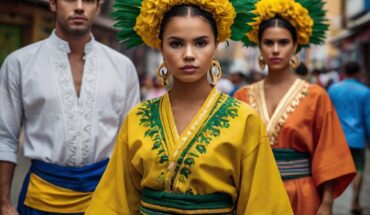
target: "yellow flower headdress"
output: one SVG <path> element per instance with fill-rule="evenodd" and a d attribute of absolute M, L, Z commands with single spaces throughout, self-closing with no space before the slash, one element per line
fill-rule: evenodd
<path fill-rule="evenodd" d="M 297 42 L 300 47 L 307 46 L 311 43 L 316 44 L 322 43 L 325 37 L 325 32 L 328 28 L 327 22 L 323 8 L 324 3 L 320 0 L 265 0 L 255 1 L 255 8 L 252 12 L 257 16 L 248 21 L 251 30 L 246 35 L 246 39 L 242 41 L 248 46 L 253 46 L 258 44 L 258 33 L 260 24 L 265 21 L 278 16 L 289 22 L 296 30 L 297 34 Z"/>
<path fill-rule="evenodd" d="M 230 38 L 234 40 L 243 40 L 245 33 L 249 30 L 249 26 L 245 25 L 248 19 L 254 17 L 251 11 L 254 5 L 240 0 L 162 0 L 117 0 L 114 6 L 115 10 L 112 14 L 113 18 L 118 22 L 113 26 L 119 29 L 118 38 L 122 41 L 127 42 L 127 47 L 135 47 L 143 42 L 147 45 L 153 48 L 159 48 L 160 44 L 159 33 L 162 20 L 166 12 L 170 10 L 173 6 L 184 4 L 197 6 L 206 11 L 211 13 L 216 22 L 218 32 L 217 39 L 221 42 Z"/>

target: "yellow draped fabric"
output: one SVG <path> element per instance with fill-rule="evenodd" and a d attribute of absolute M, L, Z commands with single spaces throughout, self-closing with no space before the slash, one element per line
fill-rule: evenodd
<path fill-rule="evenodd" d="M 217 193 L 225 193 L 230 195 L 234 201 L 235 213 L 239 215 L 246 214 L 292 214 L 288 197 L 282 182 L 269 144 L 265 132 L 263 123 L 255 111 L 248 106 L 213 89 L 208 97 L 192 121 L 181 135 L 177 134 L 168 95 L 139 104 L 128 115 L 119 133 L 113 154 L 106 171 L 95 192 L 86 214 L 138 214 L 141 203 L 140 194 L 144 187 L 168 192 L 187 193 L 198 195 Z"/>
<path fill-rule="evenodd" d="M 30 177 L 30 182 L 28 187 L 26 196 L 24 204 L 32 208 L 37 209 L 41 211 L 46 211 L 54 213 L 82 213 L 87 208 L 92 195 L 92 192 L 78 192 L 65 188 L 60 187 L 49 183 L 38 176 L 32 173 Z"/>

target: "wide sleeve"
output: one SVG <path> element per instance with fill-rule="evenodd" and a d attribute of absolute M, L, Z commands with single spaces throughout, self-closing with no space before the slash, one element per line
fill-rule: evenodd
<path fill-rule="evenodd" d="M 88 208 L 85 214 L 110 215 L 134 215 L 138 214 L 140 203 L 140 187 L 141 177 L 139 173 L 132 167 L 130 158 L 132 157 L 128 148 L 128 128 L 127 117 L 118 135 L 113 153 L 106 170 L 96 190 L 93 195 L 92 199 Z"/>
<path fill-rule="evenodd" d="M 313 135 L 315 145 L 312 157 L 312 176 L 317 188 L 325 182 L 332 181 L 334 182 L 333 193 L 334 197 L 338 197 L 350 183 L 355 176 L 356 172 L 351 154 L 337 114 L 332 104 L 328 95 L 324 92 L 323 92 L 317 103 L 314 122 Z"/>
<path fill-rule="evenodd" d="M 239 197 L 237 201 L 237 215 L 256 214 L 256 215 L 261 214 L 265 215 L 270 214 L 282 214 L 286 215 L 293 214 L 287 194 L 281 178 L 270 146 L 268 142 L 263 124 L 260 118 L 256 114 L 248 117 L 247 122 L 246 131 L 244 139 L 244 146 L 242 150 L 241 168 L 241 172 L 239 184 Z"/>
<path fill-rule="evenodd" d="M 22 124 L 23 112 L 23 108 L 21 86 L 21 78 L 19 64 L 14 56 L 15 55 L 10 55 L 5 61 L 2 66 L 0 70 L 0 160 L 15 163 L 17 163 L 17 152 L 19 143 L 19 139 L 20 131 Z"/>

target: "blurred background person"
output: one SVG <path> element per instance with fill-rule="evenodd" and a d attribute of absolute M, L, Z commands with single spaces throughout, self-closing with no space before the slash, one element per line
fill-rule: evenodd
<path fill-rule="evenodd" d="M 322 69 L 321 68 L 320 72 L 317 77 L 318 77 L 317 83 L 322 87 L 327 90 L 332 84 L 337 83 L 341 80 L 340 79 L 338 71 L 334 69 L 324 69 L 326 68 Z"/>
<path fill-rule="evenodd" d="M 338 83 L 340 81 L 340 77 L 338 72 L 337 69 L 329 69 L 327 73 L 325 74 L 326 78 L 326 81 L 324 85 L 324 86 L 327 91 L 331 85 L 335 83 Z"/>
<path fill-rule="evenodd" d="M 321 69 L 317 68 L 314 68 L 312 71 L 312 73 L 310 81 L 311 83 L 316 84 L 322 87 L 323 86 L 321 82 L 320 81 L 320 76 L 322 72 Z"/>
<path fill-rule="evenodd" d="M 250 84 L 263 80 L 265 76 L 264 73 L 261 72 L 256 70 L 252 70 L 247 81 L 248 84 Z"/>
<path fill-rule="evenodd" d="M 148 77 L 147 84 L 148 87 L 146 91 L 144 96 L 144 100 L 148 100 L 152 99 L 157 98 L 164 95 L 167 91 L 165 87 L 164 87 L 161 79 L 157 76 L 153 77 Z"/>
<path fill-rule="evenodd" d="M 233 81 L 231 81 L 227 78 L 221 77 L 223 78 L 220 78 L 218 82 L 216 84 L 216 88 L 220 91 L 226 94 L 230 95 L 234 88 L 234 86 L 232 82 Z"/>
<path fill-rule="evenodd" d="M 230 96 L 233 96 L 236 91 L 242 86 L 246 84 L 247 66 L 246 64 L 245 66 L 245 61 L 236 59 L 230 68 L 230 70 L 228 78 L 231 81 L 233 85 L 233 89 L 229 93 Z"/>
<path fill-rule="evenodd" d="M 306 65 L 304 64 L 306 63 L 301 62 L 295 70 L 295 74 L 300 78 L 306 81 L 309 81 L 310 80 L 310 76 L 309 71 Z"/>
<path fill-rule="evenodd" d="M 144 74 L 140 76 L 139 75 L 140 87 L 140 99 L 141 101 L 145 100 L 146 97 L 148 92 L 153 86 L 153 81 L 151 77 L 151 76 Z"/>
<path fill-rule="evenodd" d="M 337 112 L 348 143 L 356 166 L 357 174 L 353 182 L 353 194 L 351 208 L 352 214 L 362 214 L 362 210 L 360 202 L 360 194 L 362 185 L 365 162 L 365 155 L 366 141 L 369 141 L 370 133 L 370 89 L 365 85 L 360 82 L 362 74 L 360 65 L 356 62 L 347 62 L 343 68 L 344 80 L 339 83 L 334 84 L 330 86 L 328 91 Z"/>

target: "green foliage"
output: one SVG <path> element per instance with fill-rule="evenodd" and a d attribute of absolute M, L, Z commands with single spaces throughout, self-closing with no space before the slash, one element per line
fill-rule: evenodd
<path fill-rule="evenodd" d="M 232 30 L 231 39 L 235 41 L 243 41 L 243 39 L 247 36 L 245 35 L 249 30 L 250 32 L 251 28 L 248 24 L 248 23 L 253 21 L 253 18 L 257 16 L 252 12 L 255 8 L 255 4 L 256 0 L 251 0 L 247 1 L 243 0 L 232 0 L 230 1 L 235 9 L 237 14 L 231 29 Z"/>
<path fill-rule="evenodd" d="M 321 44 L 324 42 L 325 38 L 325 33 L 329 28 L 328 21 L 326 17 L 326 12 L 323 8 L 325 4 L 326 3 L 321 0 L 295 0 L 299 3 L 305 8 L 309 11 L 310 17 L 313 19 L 314 23 L 312 30 L 312 34 L 310 38 L 310 43 L 315 44 Z"/>
<path fill-rule="evenodd" d="M 142 0 L 116 0 L 113 6 L 114 11 L 111 14 L 112 18 L 117 22 L 113 26 L 119 30 L 117 37 L 120 42 L 126 42 L 127 47 L 130 48 L 140 45 L 142 42 L 141 37 L 134 31 L 134 27 L 136 23 L 136 19 L 140 13 L 141 4 Z"/>

